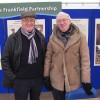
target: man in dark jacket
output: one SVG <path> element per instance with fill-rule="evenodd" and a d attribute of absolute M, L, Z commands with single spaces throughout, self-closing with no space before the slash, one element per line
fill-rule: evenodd
<path fill-rule="evenodd" d="M 4 86 L 8 88 L 14 88 L 15 100 L 27 100 L 29 92 L 30 94 L 30 100 L 39 100 L 39 98 L 41 90 L 43 83 L 43 78 L 42 80 L 43 72 L 44 59 L 46 48 L 46 43 L 43 34 L 40 32 L 35 28 L 35 24 L 36 14 L 33 12 L 23 12 L 21 15 L 21 21 L 22 25 L 20 29 L 15 33 L 11 34 L 7 40 L 5 46 L 4 51 L 1 58 L 2 69 L 4 73 L 3 83 L 3 87 Z"/>

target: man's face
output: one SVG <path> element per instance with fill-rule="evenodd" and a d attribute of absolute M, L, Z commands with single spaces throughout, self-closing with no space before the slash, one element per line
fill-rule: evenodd
<path fill-rule="evenodd" d="M 65 15 L 61 15 L 56 19 L 57 25 L 62 32 L 66 32 L 69 28 L 71 23 L 71 20 Z"/>
<path fill-rule="evenodd" d="M 22 28 L 28 32 L 32 32 L 34 30 L 35 26 L 35 19 L 30 17 L 28 17 L 21 19 L 22 27 Z"/>

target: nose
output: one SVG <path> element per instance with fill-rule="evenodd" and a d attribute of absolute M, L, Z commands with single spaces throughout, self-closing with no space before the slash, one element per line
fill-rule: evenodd
<path fill-rule="evenodd" d="M 65 22 L 61 20 L 60 24 L 63 24 Z"/>
<path fill-rule="evenodd" d="M 29 24 L 31 24 L 31 21 L 26 22 Z"/>

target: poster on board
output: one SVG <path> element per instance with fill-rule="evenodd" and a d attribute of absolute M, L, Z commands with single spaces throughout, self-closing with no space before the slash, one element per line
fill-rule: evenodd
<path fill-rule="evenodd" d="M 100 66 L 100 19 L 95 19 L 95 39 L 94 52 L 94 65 L 96 66 Z"/>
<path fill-rule="evenodd" d="M 7 20 L 7 30 L 8 36 L 11 34 L 15 33 L 21 26 L 21 21 L 19 20 Z M 41 30 L 41 34 L 42 32 L 45 37 L 45 19 L 36 19 L 35 26 L 40 32 Z"/>
<path fill-rule="evenodd" d="M 86 36 L 87 42 L 88 40 L 88 24 L 89 20 L 87 19 L 73 19 L 71 20 L 73 24 L 74 23 L 77 27 L 78 26 L 82 33 L 83 32 Z M 52 19 L 52 30 L 53 28 L 56 24 L 56 19 Z"/>

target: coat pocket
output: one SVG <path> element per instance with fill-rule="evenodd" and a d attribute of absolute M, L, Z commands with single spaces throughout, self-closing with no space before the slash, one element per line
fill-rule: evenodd
<path fill-rule="evenodd" d="M 75 85 L 80 83 L 81 79 L 81 71 L 79 67 L 73 67 L 73 69 L 71 71 L 70 76 L 69 74 L 70 78 L 69 76 L 70 83 L 71 85 Z"/>

